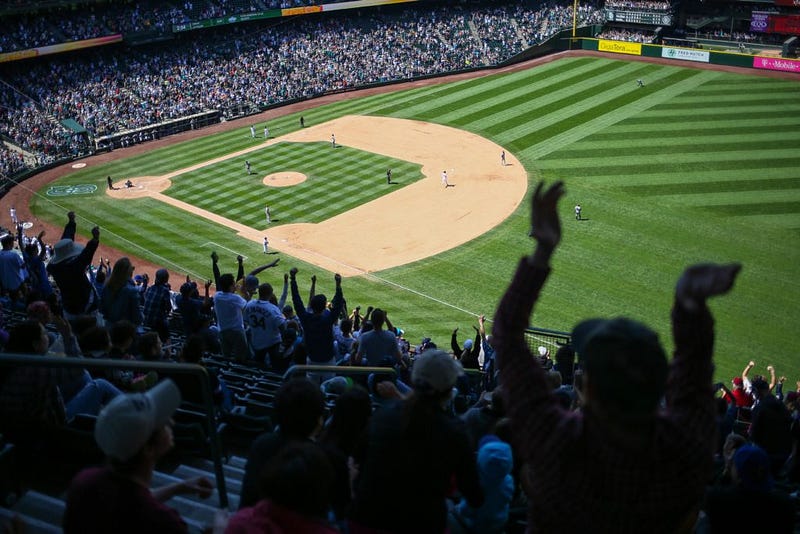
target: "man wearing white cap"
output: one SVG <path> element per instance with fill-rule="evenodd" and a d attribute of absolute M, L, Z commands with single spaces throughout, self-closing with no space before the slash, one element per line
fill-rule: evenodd
<path fill-rule="evenodd" d="M 100 229 L 96 226 L 91 229 L 93 238 L 84 246 L 78 244 L 74 241 L 76 230 L 75 213 L 70 210 L 61 240 L 54 245 L 54 254 L 48 265 L 47 270 L 55 281 L 61 293 L 64 317 L 69 320 L 74 319 L 81 315 L 96 313 L 99 306 L 99 299 L 86 273 L 92 261 L 93 256 L 99 245 Z"/>
<path fill-rule="evenodd" d="M 147 532 L 170 533 L 187 531 L 187 526 L 177 511 L 161 503 L 178 494 L 195 493 L 205 499 L 211 494 L 212 484 L 208 479 L 201 477 L 150 490 L 155 464 L 173 447 L 172 415 L 181 403 L 180 392 L 174 383 L 167 378 L 145 393 L 121 395 L 108 404 L 99 415 L 95 429 L 95 440 L 108 459 L 108 466 L 85 469 L 74 478 L 68 491 L 63 519 L 64 533 L 123 532 L 136 533 Z"/>

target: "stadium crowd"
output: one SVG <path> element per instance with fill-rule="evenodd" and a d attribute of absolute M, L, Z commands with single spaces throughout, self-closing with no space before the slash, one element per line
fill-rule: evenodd
<path fill-rule="evenodd" d="M 645 43 L 651 43 L 655 38 L 654 34 L 641 31 L 635 31 L 624 29 L 610 29 L 604 31 L 596 36 L 598 39 L 607 39 L 619 41 L 623 41 Z"/>
<path fill-rule="evenodd" d="M 114 50 L 93 50 L 71 58 L 56 57 L 33 63 L 5 65 L 3 78 L 8 82 L 0 87 L 0 133 L 36 157 L 39 164 L 82 151 L 87 138 L 73 135 L 58 123 L 62 119 L 74 119 L 96 136 L 126 131 L 207 110 L 224 110 L 245 105 L 257 108 L 273 104 L 371 84 L 498 63 L 572 24 L 571 6 L 545 5 L 529 8 L 519 6 L 491 9 L 469 8 L 440 8 L 403 11 L 402 16 L 372 14 L 354 23 L 335 18 L 311 19 L 299 18 L 285 24 L 260 23 L 254 26 L 234 26 L 211 33 L 180 35 L 166 47 L 127 50 L 123 56 Z M 602 22 L 602 13 L 591 6 L 580 5 L 579 25 Z"/>
<path fill-rule="evenodd" d="M 428 338 L 413 348 L 382 306 L 348 309 L 346 284 L 335 274 L 332 299 L 320 292 L 314 276 L 305 301 L 296 267 L 274 276 L 277 260 L 246 271 L 242 257 L 236 258 L 236 272 L 224 272 L 227 262 L 212 253 L 208 283 L 179 280 L 180 291 L 172 291 L 167 270 L 134 277 L 130 260 L 93 258 L 101 237 L 98 227 L 85 245 L 75 242 L 76 216 L 69 212 L 62 239 L 48 247 L 41 236 L 25 239 L 21 225 L 14 235 L 1 237 L 0 274 L 4 306 L 13 318 L 0 333 L 5 351 L 33 355 L 64 354 L 69 358 L 101 358 L 202 363 L 209 369 L 223 361 L 281 373 L 292 363 L 328 364 L 331 371 L 285 381 L 273 398 L 276 427 L 252 440 L 242 485 L 239 511 L 229 518 L 226 532 L 252 532 L 280 526 L 296 532 L 503 532 L 528 509 L 528 528 L 550 532 L 672 532 L 696 527 L 717 533 L 732 523 L 754 525 L 768 516 L 772 532 L 793 532 L 795 507 L 782 487 L 800 482 L 800 467 L 792 455 L 799 439 L 798 392 L 784 392 L 784 380 L 771 365 L 759 376 L 752 360 L 730 384 L 712 384 L 714 322 L 705 301 L 731 290 L 741 265 L 700 264 L 687 268 L 676 285 L 672 315 L 675 351 L 670 364 L 654 330 L 628 318 L 587 320 L 574 327 L 569 345 L 531 350 L 523 335 L 562 236 L 557 205 L 565 190 L 560 182 L 538 186 L 531 200 L 532 254 L 522 258 L 495 314 L 491 333 L 482 315 L 473 326 L 475 336 L 460 343 L 456 327 L 447 353 Z M 151 491 L 129 481 L 150 481 L 155 464 L 172 446 L 170 415 L 181 405 L 181 390 L 154 372 L 96 372 L 18 367 L 0 373 L 0 421 L 64 425 L 79 412 L 97 415 L 94 437 L 110 463 L 81 471 L 69 488 L 63 521 L 65 532 L 103 531 L 122 518 L 158 531 L 187 529 L 178 513 L 160 502 L 180 493 L 211 494 L 211 482 L 200 477 Z M 224 376 L 209 372 L 219 417 L 223 420 L 237 402 Z M 386 368 L 361 382 L 334 376 L 337 369 L 355 364 Z M 60 420 L 43 419 L 55 402 L 63 403 Z M 396 505 L 411 498 L 413 512 L 400 513 Z M 57 385 L 60 401 L 43 393 Z M 585 514 L 570 513 L 577 497 Z M 95 506 L 102 494 L 107 506 Z M 463 375 L 472 368 L 477 380 Z"/>
<path fill-rule="evenodd" d="M 27 9 L 34 12 L 3 16 L 8 25 L 0 36 L 0 53 L 27 49 L 118 34 L 126 34 L 153 31 L 168 32 L 176 25 L 213 18 L 277 9 L 318 5 L 323 3 L 310 0 L 263 0 L 259 2 L 250 2 L 238 0 L 187 0 L 181 5 L 179 1 L 174 5 L 152 0 L 139 2 L 126 2 L 110 5 L 99 3 L 79 9 L 69 6 L 43 6 L 40 11 L 28 3 Z M 324 3 L 336 3 L 345 0 L 326 0 Z"/>

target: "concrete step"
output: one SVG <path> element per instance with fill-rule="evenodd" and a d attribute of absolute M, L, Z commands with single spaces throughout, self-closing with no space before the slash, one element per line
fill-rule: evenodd
<path fill-rule="evenodd" d="M 153 476 L 151 487 L 156 488 L 185 480 L 185 478 L 166 474 L 162 472 L 156 471 Z M 208 499 L 202 499 L 195 495 L 180 495 L 184 498 L 198 503 L 215 507 L 219 507 L 219 493 L 215 488 Z M 239 505 L 239 494 L 228 490 L 229 510 L 237 510 Z M 210 480 L 214 481 L 214 477 L 206 473 L 204 476 L 208 476 Z"/>
<path fill-rule="evenodd" d="M 247 458 L 245 457 L 233 455 L 229 458 L 228 465 L 230 465 L 239 468 L 244 471 L 247 462 Z"/>
<path fill-rule="evenodd" d="M 55 525 L 38 518 L 27 515 L 12 509 L 4 508 L 0 507 L 0 527 L 3 523 L 10 522 L 14 517 L 18 517 L 23 522 L 24 526 L 23 532 L 26 534 L 62 534 L 62 527 Z"/>
<path fill-rule="evenodd" d="M 243 479 L 245 471 L 243 467 L 238 467 L 230 464 L 231 463 L 223 463 L 223 472 L 228 483 L 233 480 L 240 481 Z M 214 464 L 212 460 L 201 458 L 195 458 L 184 462 L 185 465 L 209 472 L 213 475 L 214 471 Z"/>
<path fill-rule="evenodd" d="M 36 518 L 44 522 L 60 528 L 62 524 L 62 520 L 65 508 L 65 503 L 63 500 L 41 493 L 34 491 L 27 491 L 17 502 L 13 507 L 14 511 L 32 518 Z"/>
<path fill-rule="evenodd" d="M 214 482 L 215 478 L 213 470 L 209 471 L 182 464 L 171 473 L 172 475 L 182 479 L 188 479 L 203 476 L 208 478 Z M 241 479 L 229 479 L 226 475 L 225 479 L 227 492 L 229 496 L 233 494 L 239 495 L 241 493 L 242 481 Z"/>

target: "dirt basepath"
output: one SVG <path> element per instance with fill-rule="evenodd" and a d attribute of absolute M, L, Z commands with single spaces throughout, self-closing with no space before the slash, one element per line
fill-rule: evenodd
<path fill-rule="evenodd" d="M 333 94 L 267 111 L 261 114 L 219 124 L 204 129 L 185 132 L 162 139 L 94 156 L 80 161 L 87 165 L 96 165 L 129 157 L 165 146 L 216 133 L 244 127 L 255 122 L 264 122 L 285 115 L 306 110 L 337 101 L 472 78 L 493 74 L 523 70 L 565 57 L 588 56 L 631 61 L 640 61 L 693 68 L 702 68 L 744 74 L 798 80 L 797 75 L 791 73 L 709 65 L 655 58 L 630 57 L 613 54 L 584 51 L 571 51 L 551 55 L 497 70 L 488 70 L 445 76 L 437 78 L 384 86 L 344 93 Z M 75 171 L 70 163 L 43 172 L 12 188 L 0 201 L 0 219 L 3 225 L 9 225 L 8 210 L 12 206 L 16 208 L 19 219 L 32 222 L 34 226 L 28 232 L 33 234 L 46 230 L 45 240 L 52 243 L 60 238 L 62 227 L 49 224 L 33 216 L 30 210 L 29 205 L 34 193 L 48 183 Z M 139 258 L 131 257 L 139 273 L 146 272 L 152 275 L 159 266 Z M 102 233 L 101 244 L 95 258 L 108 257 L 114 260 L 125 254 L 102 244 Z M 337 132 L 338 140 L 353 147 L 352 140 L 346 140 L 343 133 Z M 78 223 L 85 233 L 89 230 L 78 213 Z M 172 278 L 175 282 L 186 274 L 172 271 Z M 404 225 L 411 219 L 422 218 L 414 211 L 415 217 L 407 217 L 402 220 Z M 496 162 L 499 167 L 499 154 L 494 154 L 489 163 Z M 298 234 L 297 247 L 304 242 L 305 237 Z M 459 193 L 458 185 L 446 193 Z M 309 123 L 313 121 L 312 115 L 307 113 L 306 118 Z M 330 132 L 321 139 L 329 140 Z M 457 172 L 452 181 L 457 183 Z M 449 164 L 448 169 L 457 167 Z M 395 234 L 402 234 L 399 228 Z M 271 238 L 277 241 L 277 234 Z"/>

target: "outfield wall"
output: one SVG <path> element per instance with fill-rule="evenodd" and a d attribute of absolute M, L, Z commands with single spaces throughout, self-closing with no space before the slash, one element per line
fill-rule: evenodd
<path fill-rule="evenodd" d="M 717 65 L 796 73 L 800 75 L 800 60 L 778 57 L 753 55 L 737 53 L 659 45 L 589 38 L 583 38 L 580 42 L 580 49 L 637 56 L 703 63 Z"/>

